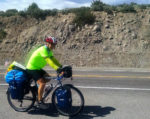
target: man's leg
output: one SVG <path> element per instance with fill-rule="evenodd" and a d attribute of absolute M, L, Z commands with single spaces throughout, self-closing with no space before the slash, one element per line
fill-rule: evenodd
<path fill-rule="evenodd" d="M 51 80 L 47 80 L 43 77 L 48 76 L 50 75 L 45 71 L 43 70 L 27 70 L 28 74 L 31 75 L 34 80 L 37 81 L 38 86 L 39 84 L 38 91 L 38 101 L 42 101 L 42 98 L 45 86 L 48 81 L 49 81 Z"/>
<path fill-rule="evenodd" d="M 37 82 L 39 86 L 38 89 L 38 101 L 41 101 L 42 99 L 43 94 L 46 83 L 50 81 L 51 80 L 47 80 L 43 78 L 40 78 Z M 50 76 L 47 74 L 43 75 L 46 76 Z"/>
<path fill-rule="evenodd" d="M 40 78 L 37 82 L 39 86 L 38 89 L 38 105 L 37 106 L 42 109 L 47 109 L 49 106 L 44 103 L 43 102 L 42 98 L 45 87 L 47 81 L 43 78 Z"/>
<path fill-rule="evenodd" d="M 39 86 L 38 89 L 38 101 L 41 101 L 42 99 L 42 97 L 46 83 L 46 81 L 42 78 L 40 78 L 37 82 Z"/>

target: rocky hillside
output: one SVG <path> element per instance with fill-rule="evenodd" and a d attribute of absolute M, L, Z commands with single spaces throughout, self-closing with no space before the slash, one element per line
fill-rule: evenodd
<path fill-rule="evenodd" d="M 96 22 L 92 25 L 86 25 L 82 28 L 78 28 L 72 23 L 72 19 L 75 18 L 73 14 L 64 15 L 60 14 L 54 17 L 47 17 L 45 21 L 28 18 L 25 18 L 17 16 L 9 17 L 0 17 L 0 28 L 4 30 L 7 34 L 6 38 L 0 38 L 0 64 L 2 65 L 7 61 L 11 61 L 16 60 L 22 62 L 24 61 L 27 52 L 29 52 L 32 47 L 39 43 L 43 43 L 43 39 L 45 35 L 49 34 L 58 38 L 59 40 L 58 45 L 55 51 L 56 56 L 62 64 L 71 64 L 74 66 L 102 67 L 141 67 L 150 68 L 150 15 L 150 10 L 145 10 L 145 11 L 134 13 L 115 13 L 111 15 L 104 12 L 93 12 L 96 16 Z"/>

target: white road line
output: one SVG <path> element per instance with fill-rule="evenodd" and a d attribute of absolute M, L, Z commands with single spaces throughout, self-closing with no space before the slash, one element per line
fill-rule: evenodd
<path fill-rule="evenodd" d="M 76 86 L 77 88 L 90 89 L 101 89 L 114 90 L 127 90 L 140 91 L 150 91 L 150 89 L 146 88 L 128 88 L 114 87 L 97 87 L 83 86 Z"/>
<path fill-rule="evenodd" d="M 126 90 L 139 91 L 150 91 L 150 89 L 148 88 L 128 88 L 114 87 L 100 87 L 92 86 L 94 87 L 90 86 L 76 86 L 74 87 L 85 89 L 101 89 L 114 90 Z M 0 84 L 0 86 L 8 86 L 8 84 L 4 83 L 5 84 Z"/>
<path fill-rule="evenodd" d="M 7 86 L 9 84 L 3 83 L 5 84 L 0 84 L 0 86 Z"/>

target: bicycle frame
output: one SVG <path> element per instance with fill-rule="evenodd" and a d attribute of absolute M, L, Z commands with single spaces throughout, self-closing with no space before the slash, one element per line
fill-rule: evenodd
<path fill-rule="evenodd" d="M 62 87 L 63 85 L 62 86 L 62 81 L 60 81 L 64 78 L 63 73 L 59 75 L 56 76 L 58 77 L 46 77 L 46 79 L 50 79 L 58 81 L 56 82 L 58 83 L 54 85 L 50 83 L 49 88 L 49 90 L 48 91 L 44 93 L 44 95 L 42 99 L 43 100 L 49 95 L 51 91 L 57 87 L 60 87 L 58 86 Z M 72 78 L 71 79 L 72 81 Z"/>

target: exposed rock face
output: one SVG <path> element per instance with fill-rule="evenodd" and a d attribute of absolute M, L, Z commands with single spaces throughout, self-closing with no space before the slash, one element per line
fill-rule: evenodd
<path fill-rule="evenodd" d="M 57 47 L 54 52 L 62 64 L 71 64 L 74 66 L 106 67 L 150 67 L 150 14 L 150 10 L 144 10 L 146 11 L 135 13 L 115 13 L 115 15 L 109 15 L 104 12 L 95 12 L 96 18 L 96 22 L 92 25 L 86 25 L 82 28 L 78 28 L 75 24 L 72 24 L 73 14 L 63 15 L 59 14 L 58 16 L 52 17 L 48 17 L 43 21 L 39 21 L 35 19 L 27 18 L 23 18 L 18 16 L 5 18 L 0 17 L 0 28 L 4 29 L 7 33 L 7 37 L 4 39 L 0 39 L 0 64 L 4 64 L 4 62 L 8 60 L 11 61 L 15 60 L 23 62 L 27 52 L 35 45 L 39 43 L 44 43 L 43 39 L 45 35 L 49 35 L 57 37 L 59 41 Z"/>

